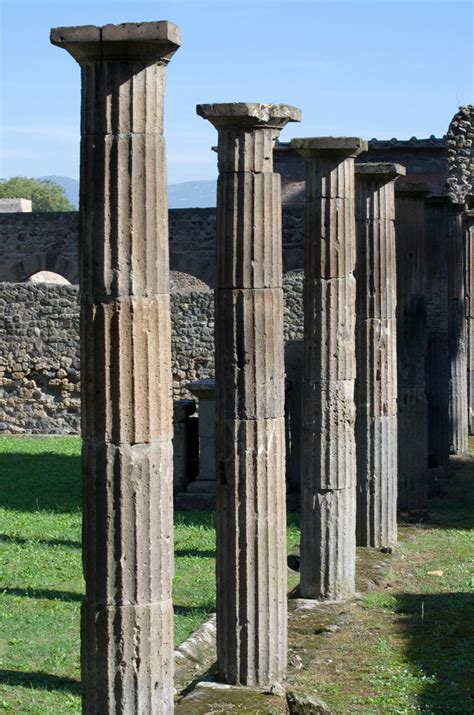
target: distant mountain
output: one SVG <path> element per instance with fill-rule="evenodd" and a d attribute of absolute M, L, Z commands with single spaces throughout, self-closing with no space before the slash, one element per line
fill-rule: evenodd
<path fill-rule="evenodd" d="M 168 196 L 169 208 L 195 208 L 200 207 L 204 208 L 216 206 L 216 180 L 205 180 L 203 181 L 186 182 L 168 185 Z"/>
<path fill-rule="evenodd" d="M 168 199 L 170 208 L 198 208 L 215 207 L 216 203 L 216 180 L 205 180 L 203 181 L 197 181 L 172 184 L 168 186 Z M 73 205 L 78 209 L 79 201 L 79 182 L 75 179 L 62 176 L 53 175 L 40 177 L 42 180 L 50 180 L 55 182 L 64 188 L 67 196 Z"/>
<path fill-rule="evenodd" d="M 63 176 L 52 175 L 48 176 L 38 177 L 42 180 L 49 180 L 53 181 L 59 185 L 64 188 L 66 194 L 70 202 L 78 209 L 79 205 L 79 182 L 78 180 Z"/>

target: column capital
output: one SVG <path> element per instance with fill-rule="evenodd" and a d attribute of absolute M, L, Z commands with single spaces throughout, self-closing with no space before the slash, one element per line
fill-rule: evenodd
<path fill-rule="evenodd" d="M 301 122 L 301 109 L 285 104 L 267 104 L 244 102 L 236 102 L 234 103 L 200 104 L 195 107 L 198 115 L 208 120 L 218 129 L 240 128 L 245 129 L 261 129 L 270 128 L 281 129 L 289 122 Z"/>
<path fill-rule="evenodd" d="M 90 25 L 53 28 L 50 35 L 51 43 L 68 51 L 71 55 L 81 66 L 106 61 L 139 61 L 153 63 L 157 62 L 168 63 L 180 45 L 180 29 L 172 23 L 167 21 L 158 22 L 124 23 L 118 25 L 108 24 L 101 27 Z"/>
<path fill-rule="evenodd" d="M 406 168 L 398 163 L 375 162 L 368 162 L 366 163 L 355 163 L 355 172 L 357 179 L 372 181 L 377 181 L 382 184 L 397 179 L 398 177 L 406 175 Z"/>
<path fill-rule="evenodd" d="M 320 158 L 339 158 L 343 159 L 348 158 L 355 157 L 361 153 L 368 150 L 368 142 L 358 137 L 313 137 L 309 138 L 293 138 L 290 143 L 290 148 L 299 152 L 305 159 Z"/>

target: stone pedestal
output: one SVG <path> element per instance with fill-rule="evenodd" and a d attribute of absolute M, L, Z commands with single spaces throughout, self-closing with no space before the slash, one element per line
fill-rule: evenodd
<path fill-rule="evenodd" d="M 306 218 L 305 241 L 303 405 L 301 495 L 301 597 L 325 600 L 344 599 L 354 595 L 355 559 L 356 474 L 354 383 L 356 378 L 355 329 L 356 289 L 354 276 L 356 251 L 355 212 L 354 157 L 367 148 L 367 142 L 357 138 L 293 139 L 291 144 L 306 160 Z"/>
<path fill-rule="evenodd" d="M 198 105 L 197 113 L 211 122 L 218 130 L 217 262 L 216 323 L 217 504 L 217 652 L 220 677 L 226 682 L 265 686 L 282 680 L 285 674 L 287 653 L 287 614 L 283 314 L 280 176 L 273 173 L 273 147 L 281 129 L 290 121 L 300 120 L 300 111 L 288 105 L 236 104 Z"/>
<path fill-rule="evenodd" d="M 450 450 L 452 454 L 462 454 L 466 452 L 468 447 L 467 365 L 466 322 L 464 253 L 465 253 L 463 216 L 464 204 L 453 204 L 451 210 L 448 235 L 448 344 L 450 370 L 449 387 L 449 428 Z"/>
<path fill-rule="evenodd" d="M 466 314 L 467 356 L 468 403 L 468 418 L 469 434 L 474 436 L 474 210 L 469 210 L 465 212 L 465 266 Z"/>
<path fill-rule="evenodd" d="M 82 406 L 83 558 L 86 592 L 81 615 L 81 657 L 84 713 L 171 713 L 173 709 L 173 615 L 171 593 L 173 570 L 173 524 L 172 391 L 166 178 L 162 116 L 165 67 L 179 45 L 179 28 L 167 22 L 150 23 L 58 28 L 51 31 L 51 42 L 66 49 L 82 67 L 81 179 L 80 210 L 81 265 L 81 372 Z"/>
<path fill-rule="evenodd" d="M 199 436 L 199 470 L 197 479 L 189 484 L 188 493 L 197 493 L 216 494 L 216 469 L 215 462 L 216 440 L 215 385 L 215 378 L 210 378 L 196 381 L 187 385 L 190 392 L 198 398 L 199 404 L 198 432 Z"/>
<path fill-rule="evenodd" d="M 428 190 L 425 184 L 413 184 L 398 182 L 396 187 L 397 273 L 397 347 L 398 369 L 398 507 L 402 510 L 418 510 L 427 508 L 427 473 L 428 461 L 427 438 L 427 404 L 425 390 L 425 364 L 427 340 L 427 314 L 425 290 L 426 279 L 425 226 L 425 198 Z"/>
<path fill-rule="evenodd" d="M 395 202 L 394 188 L 397 177 L 405 175 L 405 168 L 397 164 L 375 163 L 356 164 L 356 231 L 357 245 L 356 268 L 356 344 L 357 374 L 355 394 L 356 411 L 357 485 L 356 541 L 359 546 L 380 547 L 396 543 L 397 539 L 397 366 L 396 321 L 396 275 Z"/>
<path fill-rule="evenodd" d="M 446 468 L 449 456 L 449 420 L 448 415 L 449 393 L 448 315 L 447 248 L 451 207 L 451 201 L 447 196 L 427 197 L 425 204 L 426 208 L 426 250 L 425 255 L 426 277 L 425 292 L 427 304 L 427 343 L 425 369 L 428 433 L 428 466 Z"/>

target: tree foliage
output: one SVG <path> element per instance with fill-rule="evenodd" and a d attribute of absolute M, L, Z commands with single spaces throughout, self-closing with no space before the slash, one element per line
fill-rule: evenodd
<path fill-rule="evenodd" d="M 0 181 L 0 198 L 19 198 L 30 199 L 32 202 L 32 210 L 37 212 L 64 211 L 74 211 L 76 210 L 65 194 L 65 190 L 55 182 L 50 180 L 40 180 L 35 178 L 21 177 L 13 177 L 7 180 Z"/>

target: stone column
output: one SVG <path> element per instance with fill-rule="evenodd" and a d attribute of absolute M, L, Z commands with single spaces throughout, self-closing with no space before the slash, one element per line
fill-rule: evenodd
<path fill-rule="evenodd" d="M 357 373 L 355 393 L 356 409 L 357 497 L 356 539 L 358 546 L 379 547 L 397 543 L 397 357 L 396 332 L 396 255 L 395 232 L 395 180 L 406 173 L 405 168 L 397 164 L 377 163 L 356 164 L 356 232 L 357 244 L 356 267 L 356 347 Z"/>
<path fill-rule="evenodd" d="M 285 105 L 235 104 L 198 105 L 197 112 L 218 128 L 217 263 L 216 330 L 217 502 L 217 652 L 220 677 L 226 682 L 265 686 L 283 679 L 286 667 L 287 645 L 284 372 L 281 212 L 280 175 L 273 173 L 273 148 L 280 131 L 288 122 L 300 120 L 300 110 Z"/>
<path fill-rule="evenodd" d="M 450 450 L 452 454 L 461 454 L 466 452 L 468 448 L 467 355 L 466 334 L 466 319 L 464 255 L 465 250 L 463 218 L 464 204 L 452 204 L 448 236 L 448 341 L 450 372 L 449 389 L 449 410 Z"/>
<path fill-rule="evenodd" d="M 173 524 L 172 393 L 166 180 L 163 128 L 163 93 L 166 65 L 179 46 L 179 29 L 169 22 L 59 28 L 52 30 L 51 42 L 67 50 L 82 67 L 81 184 L 80 207 L 81 267 L 81 366 L 82 406 L 83 558 L 86 592 L 81 614 L 81 658 L 84 713 L 171 713 L 173 709 L 173 617 L 171 591 L 173 571 L 172 528 Z"/>
<path fill-rule="evenodd" d="M 356 466 L 354 385 L 356 376 L 355 333 L 356 288 L 354 275 L 356 256 L 354 158 L 367 148 L 367 142 L 357 138 L 322 137 L 310 139 L 293 139 L 290 145 L 306 159 L 306 221 L 305 238 L 303 408 L 301 495 L 301 596 L 308 598 L 332 600 L 352 597 L 355 587 Z"/>
<path fill-rule="evenodd" d="M 447 249 L 449 216 L 451 209 L 451 200 L 444 196 L 435 196 L 426 198 L 426 251 L 425 255 L 426 277 L 427 325 L 427 343 L 425 369 L 428 434 L 428 454 L 429 466 L 446 468 L 449 456 L 449 423 L 448 414 L 449 392 L 448 323 Z"/>
<path fill-rule="evenodd" d="M 467 344 L 467 367 L 468 389 L 468 416 L 469 434 L 474 436 L 474 210 L 469 210 L 465 212 L 465 279 L 466 301 L 466 322 Z"/>
<path fill-rule="evenodd" d="M 199 437 L 199 470 L 197 478 L 188 485 L 188 493 L 199 493 L 216 494 L 216 469 L 215 462 L 216 440 L 215 391 L 215 378 L 208 378 L 189 383 L 187 387 L 191 393 L 197 397 L 199 401 L 198 433 Z"/>
<path fill-rule="evenodd" d="M 301 452 L 302 408 L 303 404 L 302 381 L 303 349 L 303 340 L 292 340 L 285 343 L 285 369 L 286 379 L 290 383 L 289 388 L 286 392 L 286 416 L 286 468 L 289 491 L 295 494 L 300 494 Z"/>
<path fill-rule="evenodd" d="M 398 370 L 398 507 L 403 510 L 416 510 L 425 509 L 427 505 L 427 404 L 425 390 L 425 364 L 427 337 L 427 317 L 425 289 L 426 277 L 425 232 L 425 198 L 428 188 L 424 185 L 407 183 L 398 182 L 396 190 L 397 297 L 397 348 Z"/>

